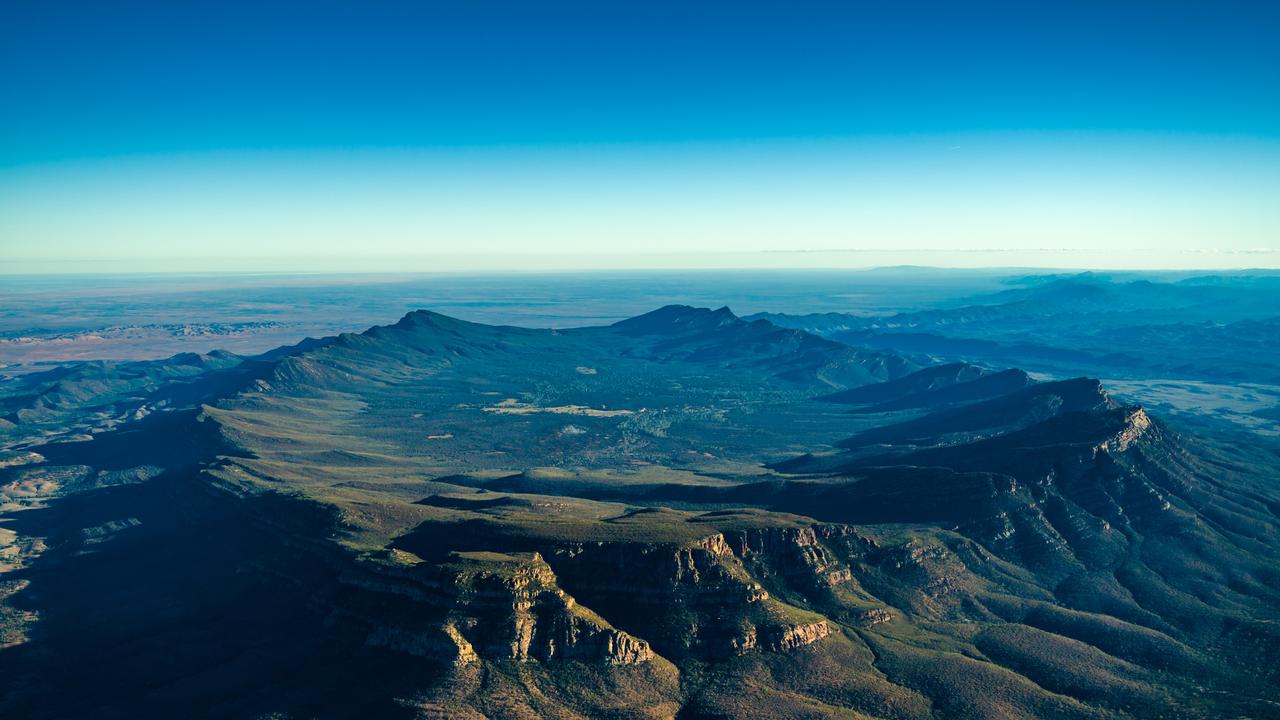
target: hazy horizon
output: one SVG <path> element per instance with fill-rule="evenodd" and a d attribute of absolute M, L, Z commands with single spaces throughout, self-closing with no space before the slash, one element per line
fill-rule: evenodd
<path fill-rule="evenodd" d="M 973 273 L 1046 275 L 1090 273 L 1132 275 L 1153 274 L 1168 275 L 1280 273 L 1280 251 L 1257 249 L 1234 252 L 1188 251 L 1188 255 L 1202 259 L 1194 264 L 1150 263 L 1150 253 L 1140 248 L 1127 253 L 1135 259 L 1131 264 L 1116 262 L 1116 252 L 1095 264 L 1035 264 L 1034 258 L 1049 251 L 986 252 L 954 251 L 962 259 L 990 257 L 993 261 L 951 265 L 940 262 L 861 264 L 817 261 L 813 258 L 901 256 L 878 250 L 822 251 L 763 251 L 756 253 L 562 256 L 550 255 L 362 257 L 358 256 L 261 258 L 214 256 L 195 258 L 86 258 L 46 260 L 7 259 L 0 278 L 76 276 L 93 277 L 195 276 L 242 277 L 424 277 L 428 276 L 579 275 L 713 273 L 869 273 L 897 270 Z M 811 262 L 790 264 L 777 262 L 771 256 L 794 254 Z M 1033 258 L 1020 263 L 994 261 L 997 257 Z M 1252 258 L 1253 262 L 1235 261 L 1240 257 Z M 918 251 L 905 253 L 907 260 Z M 1075 251 L 1061 255 L 1080 256 Z"/>
<path fill-rule="evenodd" d="M 146 3 L 111 4 L 66 14 L 50 4 L 13 5 L 0 19 L 3 113 L 0 127 L 0 272 L 161 271 L 491 270 L 740 267 L 1006 266 L 1137 269 L 1280 267 L 1280 103 L 1275 9 L 1250 3 L 1218 10 L 1111 3 L 1102 8 L 931 4 L 919 7 L 707 3 L 604 7 L 565 3 L 531 7 L 372 3 L 353 15 L 338 5 L 291 4 L 154 7 Z"/>

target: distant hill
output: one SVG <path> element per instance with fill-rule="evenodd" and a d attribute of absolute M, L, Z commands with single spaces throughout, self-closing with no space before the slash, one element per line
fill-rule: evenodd
<path fill-rule="evenodd" d="M 1128 378 L 1164 378 L 1280 384 L 1280 370 L 1270 356 L 1280 337 L 1280 319 L 1275 308 L 1280 301 L 1280 282 L 1270 275 L 1183 279 L 1175 282 L 1118 279 L 1088 273 L 1074 276 L 1028 278 L 1022 286 L 931 309 L 888 315 L 825 313 L 809 315 L 757 314 L 748 319 L 766 319 L 781 326 L 806 330 L 849 345 L 953 362 L 962 361 L 1000 366 L 1016 365 L 1061 375 L 1085 373 Z"/>

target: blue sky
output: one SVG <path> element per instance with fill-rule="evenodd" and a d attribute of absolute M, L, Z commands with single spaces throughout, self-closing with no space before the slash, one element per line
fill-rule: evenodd
<path fill-rule="evenodd" d="M 0 260 L 15 270 L 240 269 L 514 269 L 540 267 L 1006 264 L 1102 267 L 1276 266 L 1280 238 L 1280 8 L 1271 2 L 1152 2 L 536 3 L 532 2 L 70 3 L 5 3 L 0 17 Z"/>

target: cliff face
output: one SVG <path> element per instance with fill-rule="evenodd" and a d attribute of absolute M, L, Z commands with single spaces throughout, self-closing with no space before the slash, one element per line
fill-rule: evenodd
<path fill-rule="evenodd" d="M 624 665 L 647 662 L 657 654 L 671 660 L 724 658 L 756 652 L 788 652 L 817 642 L 833 633 L 837 621 L 863 625 L 888 621 L 892 616 L 858 584 L 849 560 L 876 547 L 847 526 L 765 528 L 712 534 L 687 544 L 633 541 L 552 544 L 518 552 L 453 553 L 444 563 L 422 562 L 409 553 L 395 550 L 391 560 L 346 573 L 344 583 L 349 589 L 339 611 L 365 626 L 369 644 L 460 664 L 487 659 L 538 660 L 581 659 Z M 776 598 L 765 583 L 784 595 Z"/>
<path fill-rule="evenodd" d="M 647 642 L 618 630 L 559 588 L 555 574 L 539 554 L 454 553 L 446 563 L 428 565 L 405 553 L 397 553 L 391 563 L 346 574 L 343 581 L 350 591 L 338 611 L 367 626 L 367 644 L 463 665 L 486 659 L 519 661 L 570 659 L 626 665 L 646 662 L 655 657 Z"/>
<path fill-rule="evenodd" d="M 726 533 L 726 540 L 738 557 L 765 574 L 776 574 L 806 594 L 821 593 L 847 584 L 853 580 L 846 562 L 850 557 L 860 556 L 874 549 L 876 544 L 847 525 L 819 525 L 814 527 L 791 528 L 760 528 Z"/>
<path fill-rule="evenodd" d="M 663 657 L 676 658 L 692 656 L 722 657 L 750 651 L 760 646 L 754 619 L 765 615 L 772 602 L 768 592 L 746 572 L 720 534 L 716 534 L 685 546 L 662 543 L 608 542 L 564 545 L 548 551 L 548 560 L 568 586 L 590 606 L 624 624 L 632 632 L 651 641 Z"/>
<path fill-rule="evenodd" d="M 566 545 L 547 551 L 547 559 L 574 594 L 634 634 L 649 640 L 660 654 L 669 658 L 718 658 L 756 652 L 786 652 L 818 642 L 834 631 L 833 618 L 852 624 L 886 621 L 888 614 L 858 583 L 850 563 L 876 547 L 874 543 L 845 525 L 818 525 L 810 527 L 764 527 L 715 533 L 686 545 L 613 542 Z"/>

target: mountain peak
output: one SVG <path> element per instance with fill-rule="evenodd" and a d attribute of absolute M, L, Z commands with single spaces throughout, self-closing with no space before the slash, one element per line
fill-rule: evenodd
<path fill-rule="evenodd" d="M 640 334 L 661 333 L 688 330 L 706 330 L 743 323 L 726 305 L 714 310 L 684 305 L 672 304 L 644 314 L 615 323 L 614 327 Z"/>
<path fill-rule="evenodd" d="M 443 322 L 452 323 L 464 322 L 455 318 L 427 309 L 419 309 L 410 311 L 403 316 L 394 326 L 403 327 L 410 327 L 427 323 L 439 323 Z"/>
<path fill-rule="evenodd" d="M 380 332 L 385 329 L 419 331 L 443 331 L 456 334 L 464 333 L 488 332 L 500 327 L 460 319 L 431 310 L 425 309 L 417 309 L 409 312 L 393 325 L 385 326 L 378 326 L 370 329 L 366 334 Z"/>

